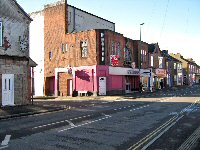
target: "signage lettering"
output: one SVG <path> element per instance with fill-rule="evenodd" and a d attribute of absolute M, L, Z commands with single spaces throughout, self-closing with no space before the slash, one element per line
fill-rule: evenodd
<path fill-rule="evenodd" d="M 127 73 L 129 75 L 137 75 L 135 74 L 139 75 L 141 73 L 139 71 L 133 70 L 128 70 Z"/>
<path fill-rule="evenodd" d="M 101 49 L 100 56 L 101 54 L 100 60 L 102 65 L 106 64 L 105 63 L 105 40 L 104 33 L 100 33 L 100 51 Z"/>

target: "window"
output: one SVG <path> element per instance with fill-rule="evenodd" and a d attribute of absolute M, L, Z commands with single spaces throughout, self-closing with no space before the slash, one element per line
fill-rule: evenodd
<path fill-rule="evenodd" d="M 163 57 L 158 57 L 159 61 L 159 68 L 162 68 L 163 66 L 163 62 L 162 64 Z"/>
<path fill-rule="evenodd" d="M 87 40 L 79 42 L 81 43 L 81 51 L 82 57 L 87 57 L 88 51 L 88 44 Z"/>
<path fill-rule="evenodd" d="M 112 41 L 111 46 L 111 54 L 114 55 L 115 53 L 115 45 L 114 41 Z"/>
<path fill-rule="evenodd" d="M 174 69 L 177 69 L 177 65 L 178 64 L 174 63 Z"/>
<path fill-rule="evenodd" d="M 120 42 L 117 42 L 117 51 L 116 49 L 118 57 L 120 56 Z"/>
<path fill-rule="evenodd" d="M 61 45 L 62 53 L 65 53 L 65 48 L 64 44 Z"/>
<path fill-rule="evenodd" d="M 53 51 L 49 52 L 49 58 L 51 61 L 53 56 L 52 52 Z"/>
<path fill-rule="evenodd" d="M 153 67 L 153 56 L 151 56 L 151 67 Z"/>
<path fill-rule="evenodd" d="M 0 23 L 0 46 L 4 45 L 3 44 L 3 25 L 1 21 Z"/>
<path fill-rule="evenodd" d="M 166 68 L 168 72 L 169 70 L 168 65 L 169 67 L 168 62 L 166 62 Z"/>
<path fill-rule="evenodd" d="M 69 13 L 69 23 L 71 23 L 72 17 L 72 13 L 70 11 Z"/>
<path fill-rule="evenodd" d="M 129 48 L 125 47 L 124 52 L 124 63 L 125 65 L 130 64 L 131 64 L 132 60 L 131 54 L 131 50 Z"/>

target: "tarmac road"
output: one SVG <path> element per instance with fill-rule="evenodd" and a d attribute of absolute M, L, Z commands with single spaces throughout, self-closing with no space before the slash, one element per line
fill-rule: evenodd
<path fill-rule="evenodd" d="M 0 149 L 81 149 L 151 149 L 170 149 L 168 150 L 178 149 L 192 134 L 200 125 L 199 114 L 200 109 L 199 105 L 200 95 L 200 86 L 195 86 L 177 90 L 175 91 L 171 90 L 163 92 L 161 91 L 157 93 L 134 99 L 129 97 L 113 101 L 109 100 L 97 101 L 80 101 L 82 102 L 65 101 L 53 103 L 48 101 L 46 105 L 63 105 L 70 106 L 70 108 L 62 111 L 8 120 L 1 120 L 0 125 L 0 141 L 2 141 L 3 145 L 1 144 Z M 194 137 L 190 139 L 195 139 Z"/>

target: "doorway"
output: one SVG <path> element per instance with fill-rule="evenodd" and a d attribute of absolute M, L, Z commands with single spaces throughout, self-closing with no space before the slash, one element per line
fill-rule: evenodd
<path fill-rule="evenodd" d="M 2 74 L 2 105 L 5 106 L 13 106 L 14 104 L 14 74 Z"/>

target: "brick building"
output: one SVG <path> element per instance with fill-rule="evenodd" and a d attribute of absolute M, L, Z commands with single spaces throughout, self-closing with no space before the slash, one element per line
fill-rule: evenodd
<path fill-rule="evenodd" d="M 166 63 L 167 79 L 167 86 L 170 87 L 179 85 L 183 85 L 183 81 L 182 68 L 182 62 L 175 58 L 169 55 L 168 50 L 163 50 L 162 52 L 162 56 L 166 58 Z"/>
<path fill-rule="evenodd" d="M 29 57 L 29 25 L 32 19 L 24 11 L 15 0 L 5 0 L 0 2 L 0 15 L 1 13 L 0 20 L 0 92 L 0 105 L 15 105 L 26 104 L 30 103 L 31 93 L 31 67 L 34 67 L 36 65 Z"/>
<path fill-rule="evenodd" d="M 195 68 L 196 64 L 193 60 L 189 59 L 191 60 L 186 59 L 179 53 L 175 54 L 171 53 L 170 55 L 175 58 L 182 62 L 183 76 L 183 85 L 193 85 L 191 84 L 195 83 L 195 75 L 196 71 Z"/>
<path fill-rule="evenodd" d="M 149 49 L 149 68 L 152 68 L 152 72 L 154 73 L 154 78 L 153 80 L 154 86 L 156 89 L 160 89 L 161 88 L 161 84 L 163 84 L 164 88 L 166 85 L 166 81 L 167 83 L 166 78 L 167 77 L 166 70 L 166 58 L 162 56 L 161 51 L 159 47 L 158 43 L 152 43 L 154 44 L 149 44 L 148 51 Z"/>

